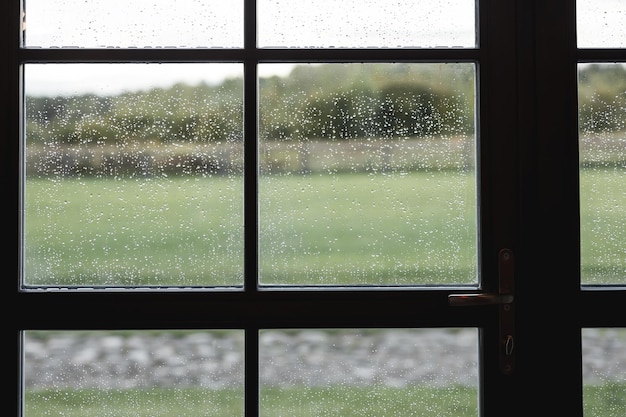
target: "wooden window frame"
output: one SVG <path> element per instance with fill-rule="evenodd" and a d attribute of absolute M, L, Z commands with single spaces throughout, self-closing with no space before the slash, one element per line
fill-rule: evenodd
<path fill-rule="evenodd" d="M 19 49 L 20 1 L 4 2 L 0 9 L 4 20 L 2 50 L 4 62 L 1 68 L 4 90 L 4 166 L 11 209 L 16 211 L 17 230 L 6 234 L 6 258 L 17 264 L 16 279 L 5 279 L 8 304 L 14 315 L 12 330 L 16 374 L 12 374 L 10 393 L 18 399 L 11 411 L 21 416 L 21 334 L 23 330 L 69 329 L 243 329 L 246 333 L 245 415 L 259 415 L 258 372 L 258 330 L 271 328 L 476 327 L 481 329 L 481 416 L 501 416 L 504 410 L 525 415 L 537 412 L 541 404 L 556 404 L 563 415 L 582 416 L 581 329 L 588 327 L 626 327 L 626 287 L 581 288 L 579 266 L 579 242 L 576 68 L 578 62 L 626 62 L 625 49 L 577 49 L 575 0 L 479 0 L 480 48 L 468 49 L 256 49 L 256 3 L 246 0 L 244 48 L 227 50 L 103 49 Z M 479 264 L 481 284 L 474 292 L 495 292 L 497 285 L 498 249 L 511 248 L 516 252 L 516 332 L 517 372 L 504 377 L 493 358 L 499 354 L 497 316 L 491 307 L 452 309 L 447 297 L 467 288 L 436 288 L 347 290 L 281 289 L 260 288 L 257 281 L 258 264 L 257 227 L 245 228 L 245 279 L 243 291 L 110 291 L 102 292 L 51 290 L 26 292 L 21 289 L 22 201 L 22 65 L 26 62 L 244 62 L 244 90 L 245 162 L 257 167 L 257 62 L 478 62 L 480 222 Z M 257 225 L 257 170 L 245 170 L 245 225 Z"/>

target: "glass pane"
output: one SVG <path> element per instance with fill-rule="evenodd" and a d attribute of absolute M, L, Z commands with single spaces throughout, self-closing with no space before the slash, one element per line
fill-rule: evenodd
<path fill-rule="evenodd" d="M 419 330 L 397 329 L 386 330 L 370 329 L 366 330 L 306 330 L 290 331 L 268 330 L 260 332 L 260 416 L 313 416 L 368 417 L 411 415 L 478 417 L 478 332 L 474 329 L 439 329 Z"/>
<path fill-rule="evenodd" d="M 174 2 L 167 0 L 87 0 L 27 0 L 25 14 L 26 27 L 24 45 L 30 47 L 82 47 L 89 48 L 112 47 L 206 47 L 243 48 L 243 0 L 214 0 L 209 2 L 201 0 L 187 0 L 183 2 Z"/>
<path fill-rule="evenodd" d="M 626 2 L 623 0 L 577 0 L 577 32 L 578 46 L 581 48 L 621 48 L 626 47 Z"/>
<path fill-rule="evenodd" d="M 583 329 L 582 333 L 583 367 L 583 401 L 585 417 L 609 417 L 626 415 L 626 328 L 617 328 L 599 329 Z"/>
<path fill-rule="evenodd" d="M 579 120 L 581 239 L 581 275 L 583 284 L 626 284 L 626 64 L 579 64 Z"/>
<path fill-rule="evenodd" d="M 288 76 L 263 78 L 260 84 L 260 166 L 259 193 L 260 217 L 260 274 L 262 285 L 371 285 L 472 284 L 477 283 L 476 210 L 476 185 L 474 149 L 474 64 L 311 64 L 294 67 Z M 260 72 L 272 70 L 275 64 L 261 64 Z"/>
<path fill-rule="evenodd" d="M 242 66 L 213 64 L 27 64 L 25 69 L 26 115 L 24 246 L 24 284 L 42 286 L 195 286 L 241 285 L 243 281 Z M 221 73 L 222 82 L 213 81 Z"/>
<path fill-rule="evenodd" d="M 305 2 L 298 0 L 258 0 L 259 47 L 305 47 L 322 48 L 341 47 L 354 48 L 377 47 L 397 48 L 406 47 L 476 47 L 475 0 L 459 0 L 452 2 L 435 2 L 428 0 L 347 0 L 343 1 L 325 0 L 316 0 Z"/>
<path fill-rule="evenodd" d="M 102 416 L 136 417 L 141 416 L 165 417 L 170 416 L 244 416 L 243 331 L 175 331 L 79 332 L 29 331 L 24 333 L 23 379 L 24 383 L 24 417 L 65 416 L 81 417 Z"/>

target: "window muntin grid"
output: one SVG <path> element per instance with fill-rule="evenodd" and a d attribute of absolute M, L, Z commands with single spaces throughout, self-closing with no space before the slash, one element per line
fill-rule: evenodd
<path fill-rule="evenodd" d="M 118 63 L 138 62 L 144 55 L 151 62 L 169 62 L 172 66 L 180 65 L 191 60 L 195 62 L 224 62 L 224 56 L 228 57 L 228 62 L 243 62 L 247 69 L 243 78 L 246 101 L 244 111 L 247 115 L 243 123 L 248 133 L 244 141 L 244 154 L 246 163 L 254 165 L 259 162 L 254 143 L 257 139 L 250 133 L 258 129 L 259 120 L 252 120 L 251 112 L 257 113 L 257 109 L 254 103 L 258 100 L 251 84 L 257 82 L 256 74 L 257 68 L 253 71 L 251 66 L 262 68 L 265 59 L 269 59 L 275 62 L 272 56 L 289 57 L 289 50 L 275 52 L 269 51 L 264 60 L 260 54 L 264 51 L 250 47 L 246 49 L 254 54 L 232 52 L 225 55 L 219 50 L 211 51 L 170 48 L 159 50 L 148 48 L 136 50 L 137 56 L 125 53 L 126 49 L 71 49 L 67 50 L 43 49 L 43 56 L 54 57 L 47 62 L 57 62 L 60 57 L 61 62 L 72 63 L 83 54 L 91 62 L 84 64 L 96 66 L 96 62 L 108 62 L 113 56 Z M 392 50 L 381 48 L 376 51 L 365 50 L 361 56 L 374 60 L 393 61 L 394 57 L 405 61 L 416 52 L 424 57 L 422 61 L 428 62 L 436 56 L 441 60 L 441 55 L 432 55 L 432 50 L 417 50 L 410 52 L 406 50 Z M 333 59 L 333 50 L 321 50 L 322 55 L 318 55 L 312 50 L 295 51 L 294 59 L 290 59 L 290 65 L 314 61 L 327 63 L 329 57 Z M 250 202 L 255 199 L 256 178 L 254 171 L 248 170 L 243 179 L 245 187 L 243 207 L 250 207 Z M 257 232 L 248 231 L 245 240 L 249 249 L 246 256 L 249 270 L 256 257 L 256 243 L 252 243 L 251 239 L 258 239 Z M 443 54 L 446 60 L 457 61 L 461 57 L 463 61 L 471 62 L 476 56 L 471 51 L 449 50 Z M 136 287 L 138 283 L 132 280 L 132 273 L 121 272 L 131 279 L 111 280 L 103 285 L 128 288 Z M 184 279 L 185 284 L 202 288 L 222 287 L 226 282 L 222 280 L 199 283 L 193 280 Z M 251 16 L 255 9 L 251 3 L 247 3 L 246 16 L 248 34 L 254 33 Z M 28 48 L 24 50 L 26 58 L 30 57 L 39 63 L 46 61 L 36 49 Z M 177 287 L 180 283 L 169 279 L 165 282 L 152 281 L 146 286 L 157 287 Z M 249 224 L 258 222 L 256 216 L 248 210 L 244 220 Z M 88 287 L 99 287 L 99 283 L 95 281 L 89 281 Z M 78 286 L 83 286 L 78 280 L 69 287 Z M 252 281 L 249 277 L 245 284 L 250 287 Z M 187 276 L 182 271 L 178 276 Z M 237 282 L 232 283 L 236 286 L 241 285 Z M 337 53 L 336 58 L 344 54 Z M 326 51 L 332 54 L 326 56 Z"/>

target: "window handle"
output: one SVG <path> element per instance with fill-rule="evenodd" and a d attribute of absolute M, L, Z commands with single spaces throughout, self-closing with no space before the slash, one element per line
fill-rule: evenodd
<path fill-rule="evenodd" d="M 489 293 L 457 294 L 450 294 L 448 297 L 449 304 L 452 306 L 474 306 L 496 304 L 507 305 L 512 304 L 514 300 L 513 291 L 514 269 L 514 263 L 513 252 L 509 249 L 505 248 L 500 251 L 498 257 L 498 268 L 499 290 L 497 294 Z"/>
<path fill-rule="evenodd" d="M 448 294 L 448 301 L 450 306 L 467 307 L 485 305 L 499 305 L 499 329 L 500 351 L 500 369 L 503 374 L 511 374 L 514 369 L 515 360 L 514 353 L 514 297 L 513 293 L 514 281 L 514 258 L 513 253 L 510 249 L 504 248 L 498 253 L 498 267 L 499 289 L 498 294 L 488 293 L 460 294 Z"/>
<path fill-rule="evenodd" d="M 477 306 L 481 305 L 504 304 L 511 304 L 514 298 L 512 294 L 497 294 L 482 293 L 478 294 L 450 294 L 448 297 L 449 304 L 452 306 Z"/>

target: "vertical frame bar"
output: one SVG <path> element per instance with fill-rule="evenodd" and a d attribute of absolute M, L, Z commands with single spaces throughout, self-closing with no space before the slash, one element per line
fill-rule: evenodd
<path fill-rule="evenodd" d="M 244 118 L 244 217 L 244 287 L 247 292 L 256 292 L 258 288 L 258 204 L 257 200 L 258 188 L 258 67 L 258 56 L 256 46 L 256 35 L 257 31 L 256 18 L 256 0 L 244 0 Z"/>
<path fill-rule="evenodd" d="M 244 78 L 244 127 L 244 274 L 244 291 L 252 296 L 258 292 L 258 179 L 259 172 L 258 163 L 258 131 L 259 127 L 258 114 L 258 65 L 257 42 L 257 7 L 256 0 L 244 0 Z M 245 417 L 260 416 L 259 398 L 259 326 L 249 322 L 245 329 L 244 370 L 244 413 Z"/>
<path fill-rule="evenodd" d="M 7 185 L 5 189 L 5 198 L 12 203 L 6 211 L 7 220 L 16 215 L 15 228 L 9 228 L 10 232 L 4 234 L 6 269 L 10 271 L 17 267 L 17 274 L 7 273 L 7 279 L 3 280 L 3 293 L 8 295 L 8 304 L 10 309 L 19 304 L 19 295 L 22 279 L 22 192 L 23 186 L 22 177 L 22 150 L 23 146 L 22 127 L 22 63 L 20 59 L 20 48 L 22 41 L 22 20 L 23 0 L 0 1 L 0 14 L 2 18 L 2 29 L 3 42 L 0 42 L 2 61 L 0 68 L 0 75 L 4 105 L 1 118 L 1 124 L 3 128 L 2 149 L 5 156 L 3 166 L 3 179 Z M 23 347 L 22 330 L 19 320 L 9 320 L 11 345 L 15 374 L 14 384 L 8 389 L 8 398 L 13 398 L 14 403 L 8 406 L 9 412 L 16 416 L 23 416 L 23 410 L 22 345 Z M 19 316 L 26 312 L 16 311 Z"/>
<path fill-rule="evenodd" d="M 516 252 L 517 265 L 516 296 L 516 369 L 521 381 L 533 380 L 534 397 L 532 403 L 516 397 L 512 407 L 522 415 L 537 413 L 536 404 L 550 403 L 559 404 L 560 414 L 576 417 L 582 416 L 582 379 L 579 289 L 579 262 L 577 114 L 576 31 L 576 0 L 530 1 L 518 0 L 520 11 L 519 39 L 525 53 L 520 59 L 520 103 L 523 113 L 519 128 L 524 131 L 520 141 L 521 177 L 519 211 L 525 215 L 520 219 L 520 250 Z M 536 378 L 538 369 L 547 370 L 544 377 Z M 572 360 L 564 360 L 558 351 L 565 352 Z M 532 316 L 542 318 L 533 321 Z"/>
<path fill-rule="evenodd" d="M 479 44 L 478 83 L 478 140 L 477 145 L 479 201 L 479 259 L 480 285 L 483 291 L 494 294 L 499 292 L 499 252 L 506 247 L 515 252 L 517 245 L 518 163 L 516 156 L 519 137 L 517 116 L 518 102 L 516 29 L 516 0 L 477 0 L 479 8 L 478 17 Z M 513 401 L 517 391 L 512 388 L 517 380 L 517 373 L 502 373 L 500 358 L 502 350 L 499 319 L 497 314 L 489 318 L 489 323 L 480 329 L 480 360 L 481 364 L 479 389 L 480 411 L 482 416 L 496 416 L 506 412 L 502 405 Z"/>

